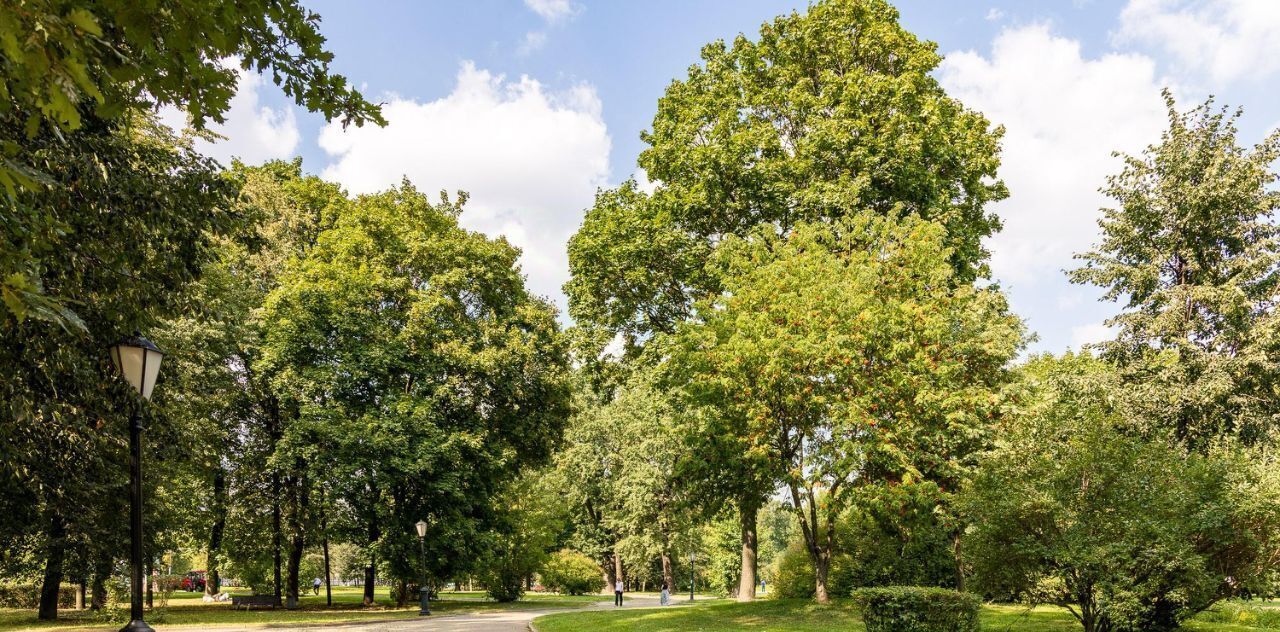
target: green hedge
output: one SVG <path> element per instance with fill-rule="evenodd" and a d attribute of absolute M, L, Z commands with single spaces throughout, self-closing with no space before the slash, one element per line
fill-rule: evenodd
<path fill-rule="evenodd" d="M 39 607 L 40 591 L 39 586 L 28 584 L 0 584 L 0 607 L 8 608 L 33 609 Z M 74 608 L 75 598 L 78 588 L 74 586 L 61 586 L 59 592 L 59 608 Z"/>
<path fill-rule="evenodd" d="M 978 615 L 982 602 L 976 595 L 940 588 L 901 586 L 878 588 L 865 588 L 854 590 L 852 596 L 860 610 L 867 632 L 976 632 L 979 628 Z"/>

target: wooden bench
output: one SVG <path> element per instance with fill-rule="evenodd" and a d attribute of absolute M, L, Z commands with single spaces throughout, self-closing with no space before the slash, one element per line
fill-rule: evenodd
<path fill-rule="evenodd" d="M 248 609 L 254 606 L 263 606 L 273 608 L 278 606 L 275 596 L 270 594 L 262 595 L 256 595 L 238 596 L 232 596 L 232 605 L 235 607 L 243 606 Z"/>

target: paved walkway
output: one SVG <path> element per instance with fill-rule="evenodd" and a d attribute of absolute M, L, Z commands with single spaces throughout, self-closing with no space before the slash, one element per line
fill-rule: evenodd
<path fill-rule="evenodd" d="M 562 608 L 519 610 L 444 615 L 389 621 L 302 625 L 284 624 L 253 626 L 253 630 L 277 630 L 286 632 L 526 632 L 529 628 L 529 622 L 535 618 L 546 614 L 594 609 L 609 609 L 614 607 L 612 602 L 595 602 L 585 608 Z M 623 608 L 657 607 L 660 601 L 655 597 L 628 597 Z M 248 628 L 200 627 L 199 632 L 238 632 Z M 673 598 L 673 604 L 681 603 Z"/>

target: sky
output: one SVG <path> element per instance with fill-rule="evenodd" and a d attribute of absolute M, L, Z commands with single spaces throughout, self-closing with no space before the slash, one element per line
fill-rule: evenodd
<path fill-rule="evenodd" d="M 757 35 L 761 23 L 809 4 L 784 0 L 524 0 L 385 1 L 303 0 L 320 15 L 336 71 L 347 76 L 369 99 L 383 103 L 388 127 L 342 128 L 291 104 L 268 79 L 244 75 L 225 126 L 214 128 L 226 139 L 200 148 L 225 163 L 235 156 L 250 163 L 302 155 L 306 171 L 337 181 L 354 195 L 389 188 L 406 177 L 424 192 L 467 190 L 471 199 L 461 221 L 465 227 L 504 237 L 523 250 L 521 264 L 531 289 L 565 308 L 561 285 L 568 279 L 566 244 L 598 190 L 637 176 L 636 159 L 664 88 L 699 60 L 700 47 L 717 39 Z M 945 59 L 934 74 L 949 94 L 1005 128 L 1000 175 L 1012 195 L 989 208 L 1003 219 L 1004 229 L 988 240 L 994 277 L 1037 338 L 1028 350 L 1060 352 L 1109 337 L 1106 322 L 1121 306 L 1099 300 L 1100 289 L 1069 284 L 1064 272 L 1098 240 L 1097 218 L 1108 200 L 1097 191 L 1120 166 L 1113 152 L 1137 153 L 1158 140 L 1167 120 L 1160 89 L 1169 88 L 1184 111 L 1213 95 L 1220 104 L 1243 107 L 1240 141 L 1251 146 L 1280 125 L 1280 0 L 899 0 L 903 27 L 937 44 Z"/>

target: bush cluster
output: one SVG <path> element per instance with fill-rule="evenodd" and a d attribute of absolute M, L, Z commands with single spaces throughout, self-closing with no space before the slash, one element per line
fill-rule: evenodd
<path fill-rule="evenodd" d="M 580 595 L 596 591 L 601 583 L 601 571 L 595 561 L 583 554 L 568 550 L 561 550 L 550 557 L 540 574 L 542 585 L 547 589 L 561 594 Z"/>
<path fill-rule="evenodd" d="M 0 583 L 0 608 L 16 608 L 29 609 L 38 607 L 40 599 L 40 587 L 32 584 L 6 584 Z M 70 608 L 74 607 L 77 588 L 73 586 L 62 586 L 59 590 L 59 608 Z"/>
<path fill-rule="evenodd" d="M 854 590 L 851 595 L 860 610 L 867 632 L 975 632 L 979 629 L 978 616 L 982 601 L 974 594 L 939 588 L 903 586 L 891 586 L 880 588 L 865 588 Z"/>

